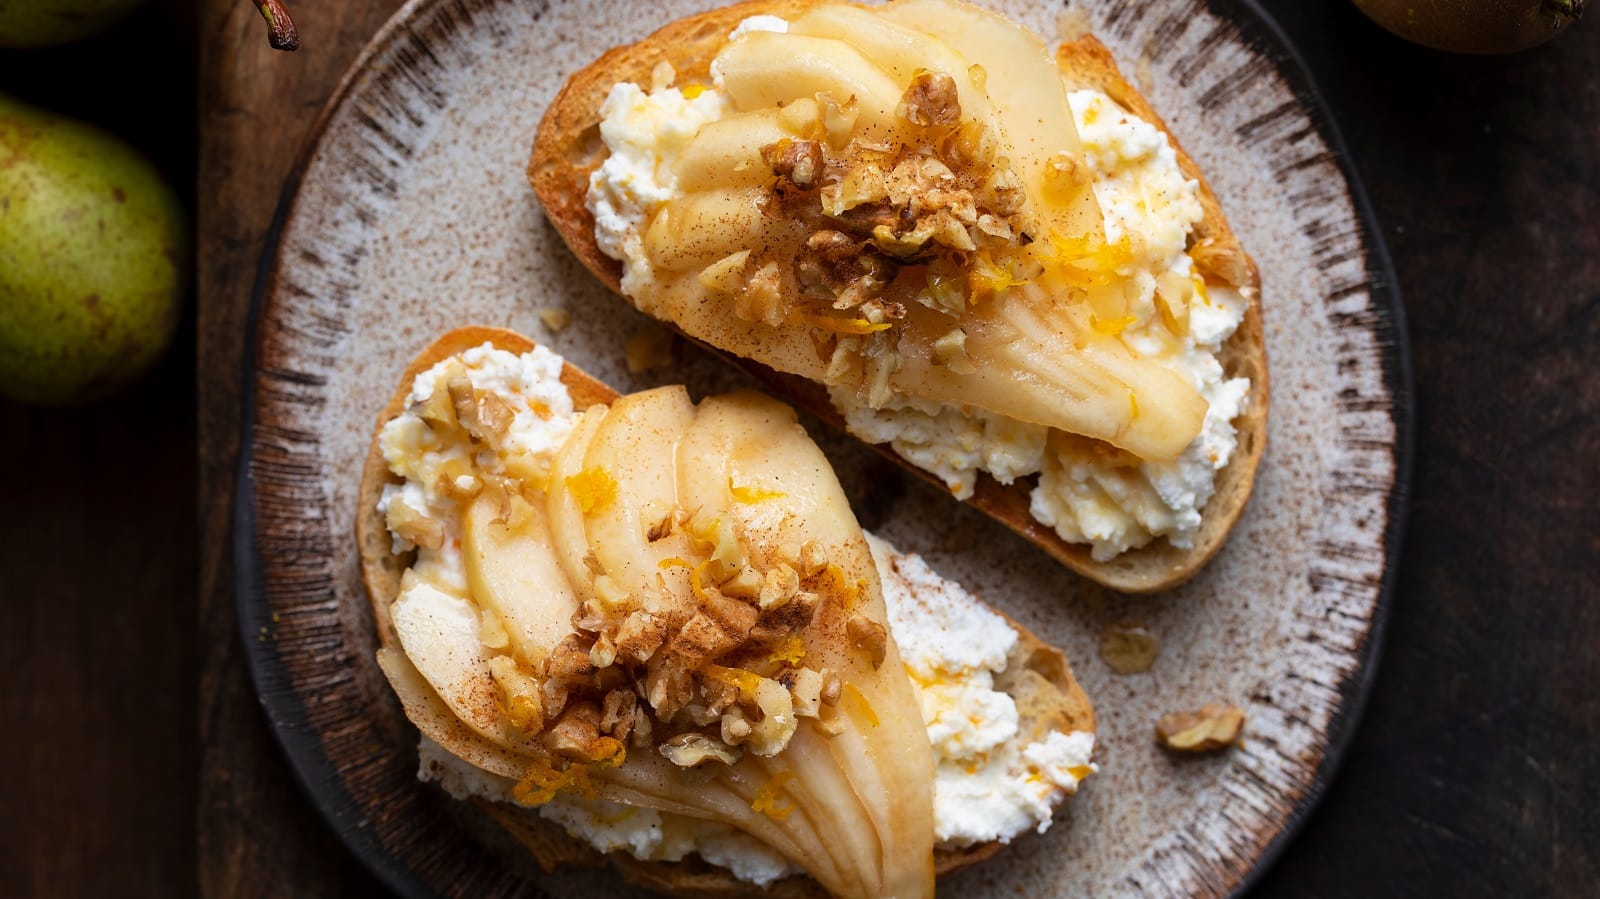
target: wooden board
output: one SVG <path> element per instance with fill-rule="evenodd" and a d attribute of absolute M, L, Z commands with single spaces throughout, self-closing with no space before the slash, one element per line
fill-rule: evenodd
<path fill-rule="evenodd" d="M 200 86 L 201 134 L 198 280 L 200 325 L 198 342 L 200 471 L 199 516 L 204 535 L 200 573 L 201 678 L 199 699 L 200 777 L 198 868 L 201 893 L 218 897 L 334 897 L 372 893 L 376 882 L 343 848 L 301 794 L 280 756 L 246 673 L 234 609 L 233 569 L 227 549 L 240 425 L 240 379 L 245 351 L 245 324 L 263 246 L 285 183 L 331 88 L 372 33 L 401 3 L 395 0 L 295 4 L 293 11 L 303 37 L 302 49 L 293 55 L 269 50 L 259 16 L 248 3 L 205 0 L 200 27 L 201 65 Z"/>
<path fill-rule="evenodd" d="M 1600 211 L 1590 173 L 1600 166 L 1600 30 L 1587 23 L 1553 48 L 1507 61 L 1453 60 L 1378 36 L 1348 8 L 1283 2 L 1271 5 L 1301 39 L 1344 121 L 1385 220 L 1405 230 L 1391 234 L 1411 305 L 1423 396 L 1423 479 L 1394 641 L 1416 649 L 1391 658 L 1367 727 L 1334 798 L 1268 884 L 1270 894 L 1420 894 L 1442 882 L 1464 896 L 1480 891 L 1579 894 L 1600 872 L 1594 819 L 1582 800 L 1600 776 L 1592 746 L 1600 739 L 1600 717 L 1579 686 L 1598 681 L 1591 643 L 1600 634 L 1595 509 L 1597 444 L 1595 374 L 1581 362 L 1597 341 L 1593 300 L 1600 288 Z M 267 735 L 237 648 L 226 534 L 237 436 L 243 322 L 265 228 L 309 122 L 345 63 L 397 2 L 362 0 L 297 9 L 307 44 L 297 58 L 269 54 L 247 5 L 206 0 L 202 25 L 201 336 L 202 693 L 201 886 L 209 896 L 362 895 L 374 888 L 300 798 Z M 1371 71 L 1351 70 L 1338 48 L 1356 45 L 1367 55 Z M 1396 83 L 1421 93 L 1415 102 L 1393 102 Z M 1465 719 L 1451 710 L 1465 707 L 1485 712 Z M 1510 260 L 1536 260 L 1531 271 Z"/>

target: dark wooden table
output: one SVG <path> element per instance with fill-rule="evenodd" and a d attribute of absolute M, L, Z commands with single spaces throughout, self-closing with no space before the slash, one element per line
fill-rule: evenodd
<path fill-rule="evenodd" d="M 1360 732 L 1327 800 L 1259 888 L 1269 896 L 1592 895 L 1600 878 L 1600 400 L 1600 21 L 1588 23 L 1544 49 L 1509 58 L 1467 59 L 1426 52 L 1385 36 L 1337 0 L 1268 0 L 1310 64 L 1344 131 L 1390 242 L 1408 309 L 1416 380 L 1418 440 L 1411 525 L 1382 668 Z M 0 510 L 0 609 L 0 786 L 0 893 L 45 896 L 350 896 L 379 892 L 302 798 L 269 736 L 247 679 L 235 629 L 229 537 L 245 322 L 263 236 L 307 128 L 340 73 L 399 0 L 298 4 L 305 48 L 293 57 L 269 53 L 250 5 L 231 0 L 171 1 L 141 15 L 123 36 L 67 52 L 0 57 L 0 89 L 37 97 L 127 133 L 181 182 L 194 170 L 190 64 L 199 48 L 198 323 L 160 370 L 125 397 L 73 412 L 0 407 Z M 50 82 L 51 67 L 94 67 L 107 76 L 82 89 Z M 199 457 L 193 460 L 197 392 Z"/>

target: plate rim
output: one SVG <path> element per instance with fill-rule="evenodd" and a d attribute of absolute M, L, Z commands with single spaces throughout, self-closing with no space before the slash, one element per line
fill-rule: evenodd
<path fill-rule="evenodd" d="M 362 824 L 365 817 L 308 721 L 303 698 L 291 689 L 270 689 L 274 680 L 287 680 L 276 642 L 256 639 L 270 628 L 272 611 L 266 599 L 262 557 L 255 539 L 256 497 L 250 466 L 256 428 L 256 381 L 266 331 L 261 326 L 266 299 L 279 281 L 283 232 L 298 203 L 306 171 L 324 141 L 330 120 L 354 91 L 371 62 L 426 9 L 453 0 L 407 0 L 371 36 L 342 75 L 315 117 L 288 171 L 263 242 L 248 306 L 240 382 L 240 426 L 230 537 L 238 631 L 254 693 L 298 788 L 350 853 L 392 891 L 409 899 L 431 899 L 437 895 L 401 857 L 386 850 Z M 1354 671 L 1341 684 L 1339 705 L 1328 721 L 1326 747 L 1304 794 L 1295 803 L 1285 821 L 1227 895 L 1235 898 L 1249 893 L 1273 867 L 1319 807 L 1345 762 L 1376 682 L 1395 596 L 1409 515 L 1413 472 L 1415 399 L 1405 307 L 1382 227 L 1339 127 L 1304 58 L 1273 15 L 1256 0 L 1200 0 L 1206 7 L 1234 27 L 1253 50 L 1270 62 L 1325 143 L 1346 183 L 1355 219 L 1360 222 L 1367 280 L 1378 333 L 1390 339 L 1379 341 L 1379 357 L 1395 433 L 1393 444 L 1394 476 L 1385 504 L 1384 563 L 1377 596 Z"/>

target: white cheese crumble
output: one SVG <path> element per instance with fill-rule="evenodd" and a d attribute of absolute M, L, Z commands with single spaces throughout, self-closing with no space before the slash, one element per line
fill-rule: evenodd
<path fill-rule="evenodd" d="M 625 263 L 621 289 L 632 296 L 652 283 L 651 267 L 643 245 L 643 224 L 655 210 L 678 194 L 672 163 L 704 124 L 720 119 L 732 109 L 724 93 L 709 89 L 690 99 L 678 88 L 668 87 L 648 93 L 638 85 L 624 82 L 614 85 L 602 107 L 601 137 L 611 153 L 591 177 L 585 204 L 596 220 L 596 243 L 604 253 Z"/>
<path fill-rule="evenodd" d="M 868 537 L 882 582 L 890 627 L 919 699 L 935 756 L 935 832 L 941 848 L 954 848 L 995 840 L 1005 843 L 1031 828 L 1041 833 L 1050 826 L 1055 806 L 1075 790 L 1082 776 L 1095 769 L 1090 761 L 1094 740 L 1091 732 L 1051 733 L 1044 741 L 1018 745 L 1019 717 L 1013 698 L 994 688 L 994 678 L 1005 671 L 1019 633 L 957 584 L 938 575 L 918 556 L 902 554 L 876 537 Z"/>
<path fill-rule="evenodd" d="M 386 485 L 378 508 L 384 514 L 398 497 L 415 510 L 452 527 L 458 511 L 455 500 L 438 490 L 441 476 L 452 470 L 451 463 L 472 462 L 483 470 L 499 473 L 508 468 L 527 470 L 548 469 L 549 460 L 565 440 L 574 424 L 572 399 L 560 380 L 563 358 L 540 346 L 520 356 L 485 343 L 438 363 L 416 377 L 406 401 L 406 410 L 384 425 L 377 442 L 390 471 L 406 480 L 403 485 Z M 447 385 L 440 383 L 458 363 L 477 392 L 492 393 L 515 413 L 496 453 L 484 453 L 469 461 L 469 446 L 464 440 L 445 446 L 416 411 Z M 396 553 L 412 547 L 396 536 Z"/>

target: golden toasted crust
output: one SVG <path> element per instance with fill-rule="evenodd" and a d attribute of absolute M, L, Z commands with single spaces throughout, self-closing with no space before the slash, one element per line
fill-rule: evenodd
<path fill-rule="evenodd" d="M 1250 302 L 1243 323 L 1223 348 L 1222 361 L 1226 374 L 1251 378 L 1247 409 L 1235 422 L 1239 443 L 1228 465 L 1217 475 L 1215 494 L 1203 511 L 1203 523 L 1192 550 L 1180 550 L 1163 539 L 1105 562 L 1093 561 L 1088 545 L 1067 543 L 1031 515 L 1028 483 L 1004 486 L 981 474 L 971 503 L 1085 577 L 1123 592 L 1146 593 L 1171 589 L 1194 575 L 1221 547 L 1246 504 L 1266 440 L 1268 384 L 1257 267 L 1242 250 L 1202 174 L 1146 100 L 1122 77 L 1109 51 L 1090 35 L 1060 46 L 1056 60 L 1067 79 L 1076 86 L 1097 88 L 1169 135 L 1185 175 L 1198 180 L 1204 216 L 1195 229 L 1196 242 L 1209 239 L 1219 258 L 1239 261 L 1226 279 L 1242 289 Z M 681 77 L 702 80 L 728 34 L 744 17 L 763 14 L 791 17 L 817 0 L 753 0 L 678 21 L 631 46 L 614 49 L 571 77 L 545 115 L 537 135 L 529 167 L 529 179 L 552 224 L 584 265 L 620 296 L 621 265 L 595 245 L 593 216 L 584 205 L 589 176 L 604 158 L 605 149 L 598 136 L 599 110 L 614 83 L 651 83 L 651 71 L 659 61 L 669 61 Z M 756 377 L 781 398 L 842 430 L 845 424 L 821 385 L 706 347 Z M 940 479 L 902 459 L 886 444 L 877 449 L 909 470 L 942 487 Z"/>
<path fill-rule="evenodd" d="M 509 330 L 473 326 L 450 331 L 421 352 L 400 376 L 395 392 L 378 417 L 358 492 L 357 531 L 362 573 L 382 646 L 399 648 L 388 610 L 399 591 L 401 576 L 412 561 L 411 555 L 393 555 L 390 534 L 376 506 L 386 484 L 398 483 L 383 460 L 377 436 L 386 423 L 404 411 L 414 378 L 440 361 L 486 342 L 509 352 L 524 353 L 536 346 L 529 338 Z M 1051 730 L 1094 731 L 1094 713 L 1085 692 L 1074 678 L 1064 654 L 1007 617 L 1020 636 L 1007 668 L 997 684 L 1017 700 L 1021 735 L 1036 739 Z M 706 899 L 757 895 L 782 899 L 825 896 L 810 877 L 789 877 L 761 891 L 734 878 L 728 871 L 693 859 L 678 863 L 640 861 L 623 852 L 608 856 L 630 882 L 669 895 Z M 600 865 L 606 858 L 532 810 L 475 799 L 474 804 L 520 842 L 546 872 L 568 865 Z M 614 401 L 619 394 L 567 362 L 561 376 L 578 409 Z M 996 842 L 936 854 L 936 871 L 941 874 L 983 861 L 1003 847 Z"/>

